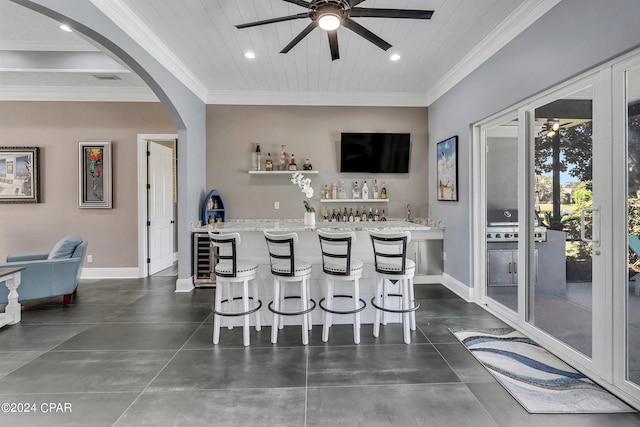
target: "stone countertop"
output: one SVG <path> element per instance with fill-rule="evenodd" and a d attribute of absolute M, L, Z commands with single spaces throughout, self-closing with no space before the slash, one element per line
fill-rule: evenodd
<path fill-rule="evenodd" d="M 393 219 L 386 221 L 368 222 L 327 222 L 317 221 L 315 227 L 309 227 L 304 225 L 302 220 L 286 219 L 240 219 L 212 224 L 212 228 L 221 232 L 247 232 L 276 231 L 289 232 L 312 231 L 318 229 L 341 231 L 427 231 L 431 230 L 435 232 L 442 233 L 444 229 L 431 227 L 426 225 L 426 221 L 418 219 L 410 222 L 405 220 Z M 192 232 L 207 232 L 210 226 L 204 226 L 192 227 Z"/>

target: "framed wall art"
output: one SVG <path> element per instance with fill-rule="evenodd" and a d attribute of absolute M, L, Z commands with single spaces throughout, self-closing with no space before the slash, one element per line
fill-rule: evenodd
<path fill-rule="evenodd" d="M 111 141 L 78 141 L 78 206 L 81 208 L 112 208 L 112 170 Z"/>
<path fill-rule="evenodd" d="M 39 147 L 0 147 L 0 203 L 40 203 L 39 178 Z"/>
<path fill-rule="evenodd" d="M 458 201 L 458 178 L 457 159 L 458 135 L 437 143 L 437 201 Z"/>

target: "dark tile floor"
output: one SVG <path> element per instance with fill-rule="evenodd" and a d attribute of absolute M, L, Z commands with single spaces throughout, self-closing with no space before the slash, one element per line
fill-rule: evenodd
<path fill-rule="evenodd" d="M 138 280 L 84 280 L 71 306 L 63 309 L 60 298 L 24 303 L 22 323 L 0 329 L 0 402 L 19 412 L 0 412 L 0 425 L 5 426 L 319 426 L 549 426 L 640 426 L 639 414 L 560 415 L 529 415 L 484 369 L 449 332 L 447 328 L 468 326 L 499 327 L 505 325 L 475 305 L 466 303 L 440 285 L 417 285 L 416 295 L 422 305 L 417 314 L 417 328 L 411 345 L 403 344 L 399 325 L 384 326 L 378 339 L 372 338 L 370 325 L 363 325 L 361 345 L 353 345 L 350 325 L 333 326 L 329 344 L 321 342 L 321 327 L 314 327 L 307 348 L 300 344 L 299 327 L 285 327 L 276 346 L 270 343 L 270 327 L 252 333 L 250 348 L 242 347 L 241 328 L 223 329 L 220 346 L 211 345 L 213 289 L 199 289 L 187 294 L 174 293 L 175 277 L 160 276 Z"/>

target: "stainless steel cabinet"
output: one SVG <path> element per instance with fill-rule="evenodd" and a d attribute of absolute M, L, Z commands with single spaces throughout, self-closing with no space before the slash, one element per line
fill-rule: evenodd
<path fill-rule="evenodd" d="M 487 270 L 488 278 L 487 286 L 508 286 L 517 284 L 518 268 L 518 250 L 502 249 L 495 249 L 493 250 L 488 250 L 488 266 Z M 537 267 L 538 251 L 535 250 L 534 259 L 535 257 L 534 267 L 537 275 Z"/>
<path fill-rule="evenodd" d="M 443 270 L 442 240 L 436 239 L 431 239 L 421 240 L 417 239 L 410 242 L 408 246 L 407 253 L 408 258 L 414 261 L 416 265 L 415 278 L 415 283 L 440 283 Z"/>

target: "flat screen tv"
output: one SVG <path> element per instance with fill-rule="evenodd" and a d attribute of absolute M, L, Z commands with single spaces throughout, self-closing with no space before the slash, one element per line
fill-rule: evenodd
<path fill-rule="evenodd" d="M 409 173 L 410 146 L 410 133 L 341 133 L 340 172 L 390 173 Z"/>

